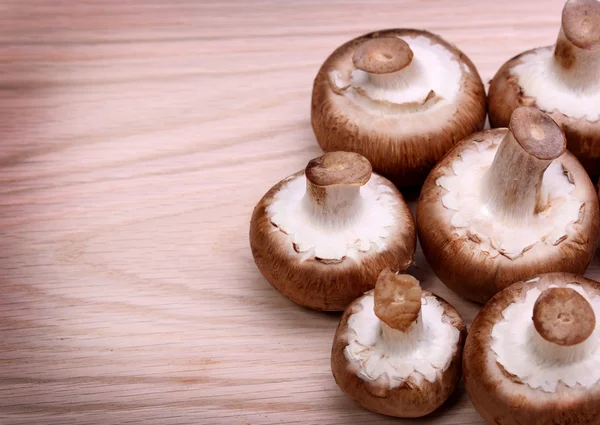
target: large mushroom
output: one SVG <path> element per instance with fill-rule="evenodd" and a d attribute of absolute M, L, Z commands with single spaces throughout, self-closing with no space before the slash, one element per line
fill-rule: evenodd
<path fill-rule="evenodd" d="M 583 274 L 595 251 L 599 232 L 600 214 L 597 195 L 588 175 L 574 156 L 565 150 L 565 137 L 553 120 L 539 109 L 521 106 L 513 113 L 509 128 L 484 131 L 468 137 L 453 149 L 434 169 L 423 186 L 417 212 L 419 238 L 426 258 L 441 281 L 463 297 L 482 303 L 513 282 L 541 273 L 559 271 Z"/>
<path fill-rule="evenodd" d="M 600 425 L 600 322 L 596 319 L 600 313 L 600 283 L 575 275 L 564 273 L 551 273 L 516 283 L 500 292 L 480 311 L 469 330 L 463 358 L 463 371 L 466 388 L 475 408 L 490 425 Z"/>
<path fill-rule="evenodd" d="M 512 112 L 519 106 L 535 106 L 548 113 L 559 125 L 566 134 L 569 149 L 592 175 L 600 175 L 600 75 L 598 71 L 600 64 L 600 3 L 595 0 L 570 0 L 565 4 L 562 14 L 562 25 L 555 45 L 526 51 L 511 59 L 502 66 L 493 79 L 489 91 L 489 116 L 492 127 L 504 127 L 508 125 Z"/>
<path fill-rule="evenodd" d="M 312 125 L 318 142 L 325 151 L 343 150 L 357 152 L 368 158 L 376 171 L 386 176 L 399 186 L 420 184 L 437 161 L 458 141 L 470 134 L 483 128 L 486 114 L 485 90 L 475 66 L 461 51 L 438 36 L 426 31 L 410 29 L 394 29 L 375 32 L 353 39 L 335 50 L 323 64 L 314 81 L 312 100 Z"/>
<path fill-rule="evenodd" d="M 343 310 L 355 298 L 374 287 L 379 271 L 388 267 L 405 270 L 412 261 L 416 243 L 416 232 L 412 215 L 402 196 L 390 181 L 372 172 L 370 163 L 359 154 L 347 152 L 331 152 L 310 161 L 305 169 L 281 181 L 267 192 L 254 209 L 250 227 L 250 244 L 256 264 L 265 277 L 276 289 L 296 303 L 313 309 L 335 311 Z"/>
<path fill-rule="evenodd" d="M 466 334 L 466 328 L 458 312 L 448 303 L 434 294 L 422 290 L 417 280 L 409 275 L 396 274 L 390 270 L 382 270 L 375 288 L 353 302 L 344 312 L 334 338 L 331 361 L 332 371 L 337 384 L 346 394 L 364 407 L 375 412 L 398 417 L 420 417 L 433 412 L 449 397 L 460 379 L 462 350 Z"/>

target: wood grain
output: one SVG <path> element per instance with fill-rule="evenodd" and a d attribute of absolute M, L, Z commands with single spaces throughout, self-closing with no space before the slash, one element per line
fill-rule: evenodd
<path fill-rule="evenodd" d="M 126 1 L 14 0 L 0 2 L 0 277 L 0 424 L 182 424 L 363 423 L 482 424 L 462 388 L 439 412 L 424 420 L 397 421 L 362 410 L 339 391 L 329 373 L 330 343 L 339 315 L 312 312 L 294 305 L 271 288 L 254 267 L 247 239 L 249 219 L 254 205 L 271 185 L 302 167 L 320 152 L 309 125 L 311 82 L 324 58 L 345 40 L 372 30 L 394 27 L 426 28 L 443 36 L 469 54 L 486 82 L 503 62 L 526 48 L 553 43 L 558 30 L 562 0 L 448 1 L 242 1 Z M 455 297 L 433 276 L 419 250 L 417 261 L 424 284 L 452 302 L 470 323 L 478 307 Z M 597 256 L 587 276 L 600 278 L 600 261 Z"/>

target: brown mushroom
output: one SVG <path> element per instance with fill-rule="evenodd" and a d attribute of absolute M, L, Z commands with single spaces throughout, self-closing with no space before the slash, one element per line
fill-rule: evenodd
<path fill-rule="evenodd" d="M 325 151 L 343 150 L 357 152 L 368 158 L 376 171 L 386 176 L 399 186 L 420 184 L 437 161 L 459 140 L 483 128 L 486 114 L 486 101 L 484 88 L 475 66 L 462 52 L 439 37 L 426 31 L 410 29 L 394 29 L 371 33 L 349 41 L 334 51 L 324 63 L 315 79 L 312 100 L 312 125 L 318 142 Z"/>
<path fill-rule="evenodd" d="M 600 2 L 593 0 L 570 0 L 565 4 L 562 14 L 562 25 L 555 45 L 526 51 L 511 59 L 502 66 L 493 79 L 489 91 L 489 116 L 492 127 L 504 127 L 508 125 L 512 113 L 518 106 L 535 106 L 548 113 L 558 124 L 566 135 L 569 150 L 576 156 L 590 174 L 595 175 L 600 174 L 600 75 L 597 71 L 600 64 Z"/>
<path fill-rule="evenodd" d="M 402 196 L 390 181 L 372 172 L 370 163 L 359 154 L 347 152 L 331 152 L 310 161 L 305 170 L 288 177 L 270 189 L 255 207 L 250 226 L 250 243 L 255 262 L 263 275 L 277 290 L 298 304 L 318 310 L 342 310 L 357 297 L 373 287 L 380 271 L 388 267 L 405 270 L 412 261 L 416 243 L 416 233 L 412 215 Z"/>
<path fill-rule="evenodd" d="M 466 388 L 475 408 L 490 425 L 565 425 L 569 424 L 588 425 L 600 423 L 599 409 L 600 401 L 600 323 L 595 319 L 600 312 L 600 283 L 569 273 L 551 273 L 540 275 L 530 280 L 515 283 L 497 294 L 482 308 L 469 330 L 463 358 L 463 373 Z"/>
<path fill-rule="evenodd" d="M 448 303 L 434 294 L 421 290 L 419 283 L 413 276 L 394 273 L 390 270 L 382 270 L 375 288 L 353 302 L 344 312 L 334 338 L 331 362 L 332 371 L 337 384 L 348 395 L 362 406 L 375 412 L 398 417 L 420 417 L 433 412 L 449 397 L 460 379 L 462 350 L 466 334 L 466 328 L 458 312 Z"/>
<path fill-rule="evenodd" d="M 418 232 L 425 256 L 440 280 L 461 296 L 482 303 L 513 282 L 541 273 L 559 271 L 583 274 L 595 251 L 599 231 L 600 213 L 595 189 L 584 169 L 574 156 L 565 150 L 565 138 L 555 122 L 539 109 L 523 107 L 514 110 L 509 129 L 495 129 L 474 134 L 457 145 L 432 171 L 422 189 L 417 211 Z"/>

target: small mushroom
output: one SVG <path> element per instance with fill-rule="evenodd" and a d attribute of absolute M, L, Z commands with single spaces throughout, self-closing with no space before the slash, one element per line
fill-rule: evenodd
<path fill-rule="evenodd" d="M 558 124 L 566 134 L 568 148 L 580 161 L 591 175 L 600 175 L 600 75 L 597 71 L 600 66 L 600 2 L 593 0 L 570 0 L 565 4 L 562 14 L 562 25 L 555 45 L 526 51 L 511 59 L 502 66 L 493 79 L 489 91 L 489 116 L 492 127 L 504 127 L 508 125 L 512 112 L 519 106 L 535 106 L 548 113 Z"/>
<path fill-rule="evenodd" d="M 513 114 L 508 129 L 489 130 L 474 134 L 457 145 L 433 170 L 423 186 L 417 212 L 419 238 L 426 258 L 442 282 L 463 297 L 482 303 L 513 282 L 541 273 L 559 271 L 584 274 L 595 250 L 599 231 L 600 213 L 595 189 L 584 169 L 574 156 L 565 149 L 565 137 L 553 120 L 537 108 L 519 107 Z"/>
<path fill-rule="evenodd" d="M 325 151 L 343 150 L 357 152 L 368 158 L 376 171 L 386 176 L 399 186 L 421 184 L 435 163 L 458 141 L 470 134 L 483 128 L 486 114 L 485 90 L 475 66 L 462 52 L 439 37 L 426 31 L 410 29 L 394 29 L 371 33 L 349 41 L 334 51 L 322 66 L 314 82 L 312 101 L 312 125 L 318 142 Z"/>
<path fill-rule="evenodd" d="M 331 152 L 310 161 L 305 169 L 281 181 L 267 192 L 254 209 L 250 227 L 250 243 L 255 262 L 263 275 L 276 289 L 296 303 L 317 310 L 339 311 L 364 292 L 373 288 L 379 272 L 388 266 L 403 270 L 411 264 L 416 246 L 416 233 L 412 215 L 402 196 L 390 181 L 372 172 L 370 162 L 359 154 L 348 152 Z"/>
<path fill-rule="evenodd" d="M 410 275 L 397 274 L 386 268 L 380 274 L 375 288 L 353 302 L 344 312 L 334 338 L 332 351 L 331 366 L 334 377 L 341 390 L 365 408 L 378 413 L 399 417 L 420 417 L 431 413 L 448 399 L 460 379 L 462 351 L 466 335 L 466 327 L 458 312 L 447 302 L 431 292 L 422 291 L 418 281 Z"/>
<path fill-rule="evenodd" d="M 530 280 L 515 283 L 497 294 L 481 310 L 472 324 L 466 342 L 463 360 L 463 369 L 465 385 L 475 408 L 489 425 L 560 425 L 573 424 L 584 425 L 599 424 L 600 387 L 600 324 L 596 319 L 600 313 L 600 283 L 569 273 L 551 273 L 540 275 Z"/>

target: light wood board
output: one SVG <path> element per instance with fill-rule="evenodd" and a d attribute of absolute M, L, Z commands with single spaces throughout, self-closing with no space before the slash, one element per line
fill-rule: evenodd
<path fill-rule="evenodd" d="M 313 312 L 294 305 L 271 288 L 255 268 L 248 244 L 248 225 L 253 206 L 269 187 L 320 154 L 310 126 L 309 111 L 312 81 L 322 61 L 342 42 L 371 30 L 396 27 L 426 28 L 456 44 L 474 61 L 486 83 L 502 63 L 522 50 L 554 42 L 559 28 L 562 0 L 349 1 L 126 1 L 0 1 L 0 424 L 193 424 L 358 423 L 483 424 L 462 388 L 440 411 L 423 420 L 400 421 L 373 414 L 352 403 L 335 385 L 329 366 L 331 339 L 340 315 Z M 419 250 L 416 258 L 425 286 L 454 303 L 470 324 L 478 307 L 457 298 L 434 277 Z M 598 256 L 587 274 L 600 279 Z"/>

